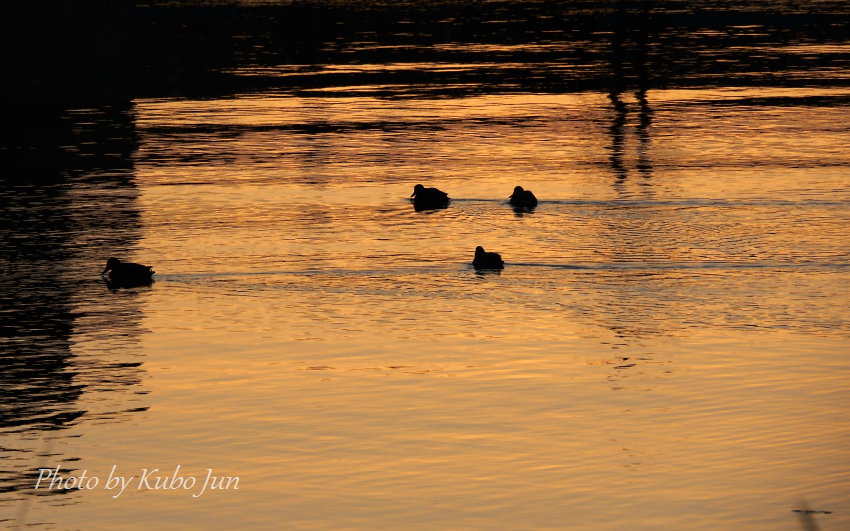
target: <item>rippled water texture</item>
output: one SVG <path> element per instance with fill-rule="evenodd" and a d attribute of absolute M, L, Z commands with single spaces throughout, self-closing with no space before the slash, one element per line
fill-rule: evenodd
<path fill-rule="evenodd" d="M 409 529 L 846 529 L 850 524 L 850 390 L 848 120 L 847 5 L 826 2 L 701 4 L 419 3 L 382 5 L 244 3 L 238 7 L 147 7 L 133 15 L 163 32 L 140 53 L 135 96 L 120 104 L 77 106 L 23 115 L 18 134 L 4 137 L 5 172 L 0 191 L 0 369 L 0 525 L 64 529 L 172 528 Z M 129 488 L 118 497 L 104 485 L 110 473 L 129 476 L 154 467 L 169 478 L 179 464 L 181 475 L 239 477 L 238 490 Z M 98 275 L 110 255 L 155 266 L 153 286 L 111 290 Z M 40 466 L 101 478 L 92 490 L 33 490 Z M 408 198 L 417 182 L 447 191 L 449 208 L 416 212 Z M 503 254 L 505 270 L 475 272 L 470 263 L 476 245 Z M 515 211 L 505 202 L 516 184 L 532 190 L 541 201 L 533 211 Z"/>

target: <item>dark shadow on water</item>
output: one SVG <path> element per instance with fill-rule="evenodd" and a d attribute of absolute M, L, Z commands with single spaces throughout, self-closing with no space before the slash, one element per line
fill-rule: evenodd
<path fill-rule="evenodd" d="M 151 287 L 155 283 L 155 279 L 145 280 L 140 280 L 124 279 L 114 280 L 104 276 L 102 279 L 107 288 L 111 291 L 115 291 L 123 289 L 146 288 Z"/>
<path fill-rule="evenodd" d="M 515 217 L 520 218 L 524 217 L 525 215 L 534 213 L 538 206 L 531 207 L 527 207 L 511 206 L 512 211 L 513 210 Z"/>
<path fill-rule="evenodd" d="M 143 373 L 138 357 L 141 311 L 132 291 L 115 297 L 97 279 L 106 256 L 129 253 L 141 236 L 132 158 L 136 148 L 134 113 L 129 103 L 76 107 L 45 105 L 6 107 L 0 158 L 0 322 L 0 438 L 4 439 L 0 453 L 4 466 L 0 474 L 0 504 L 20 504 L 19 524 L 25 523 L 28 504 L 21 501 L 29 495 L 62 495 L 63 490 L 33 491 L 39 467 L 61 466 L 62 472 L 72 472 L 76 456 L 63 454 L 57 442 L 69 436 L 78 437 L 89 421 L 118 422 L 144 409 L 139 388 Z M 102 399 L 88 397 L 85 408 L 79 404 L 83 396 L 90 393 L 105 393 Z"/>
<path fill-rule="evenodd" d="M 132 26 L 135 2 L 128 0 L 88 0 L 76 2 L 58 2 L 50 0 L 35 0 L 27 2 L 15 1 L 4 4 L 4 15 L 0 21 L 0 39 L 4 52 L 2 62 L 5 81 L 0 88 L 0 98 L 3 102 L 76 105 L 84 104 L 123 103 L 131 100 L 133 89 L 133 65 L 129 58 L 133 55 L 132 32 L 128 30 Z"/>
<path fill-rule="evenodd" d="M 479 277 L 484 278 L 492 276 L 497 276 L 501 275 L 503 270 L 499 269 L 474 269 L 475 275 Z"/>
<path fill-rule="evenodd" d="M 458 0 L 383 2 L 328 1 L 252 2 L 249 8 L 236 2 L 92 0 L 70 3 L 38 0 L 14 3 L 16 16 L 5 16 L 0 27 L 5 51 L 3 95 L 7 101 L 112 102 L 159 96 L 215 97 L 268 90 L 333 97 L 352 94 L 382 97 L 458 97 L 486 93 L 559 93 L 579 91 L 624 92 L 626 88 L 612 85 L 612 80 L 630 80 L 646 89 L 699 86 L 846 86 L 839 73 L 850 68 L 848 54 L 820 52 L 818 45 L 845 44 L 850 30 L 850 6 L 841 1 L 766 3 L 754 0 L 734 0 L 720 4 L 711 0 L 614 0 L 469 2 Z"/>
<path fill-rule="evenodd" d="M 449 207 L 450 201 L 448 201 L 442 204 L 422 203 L 418 203 L 411 200 L 411 204 L 415 212 L 427 212 L 443 210 L 447 209 Z"/>

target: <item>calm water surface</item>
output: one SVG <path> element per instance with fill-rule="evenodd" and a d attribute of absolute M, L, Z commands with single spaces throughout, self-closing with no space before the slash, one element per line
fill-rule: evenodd
<path fill-rule="evenodd" d="M 666 85 L 641 81 L 639 53 L 615 54 L 626 67 L 592 55 L 592 47 L 611 49 L 605 37 L 590 39 L 581 57 L 615 84 L 599 90 L 596 74 L 557 74 L 580 89 L 517 79 L 552 73 L 556 61 L 514 63 L 517 55 L 577 53 L 575 41 L 533 35 L 536 49 L 526 42 L 406 44 L 420 60 L 394 58 L 407 34 L 396 29 L 352 48 L 361 59 L 314 65 L 270 60 L 269 40 L 228 71 L 238 79 L 274 79 L 277 86 L 202 97 L 138 97 L 125 107 L 72 109 L 62 113 L 58 156 L 38 171 L 61 170 L 61 179 L 23 179 L 2 189 L 2 297 L 3 301 L 0 512 L 2 525 L 62 529 L 175 528 L 408 529 L 800 529 L 809 524 L 794 508 L 830 512 L 807 517 L 825 530 L 850 527 L 850 321 L 848 101 L 846 42 L 820 42 L 767 29 L 765 41 L 747 44 L 761 58 L 784 57 L 783 82 L 770 81 L 747 52 L 730 53 L 745 69 Z M 128 489 L 119 497 L 103 487 L 113 465 L 126 477 L 153 468 L 171 474 L 239 476 L 238 491 Z M 156 266 L 153 286 L 110 291 L 97 274 L 112 255 Z M 32 491 L 40 467 L 59 467 L 67 477 L 85 471 L 101 480 L 95 490 Z M 407 199 L 416 183 L 440 187 L 453 197 L 449 209 L 415 212 Z M 475 272 L 470 264 L 476 244 L 501 253 L 507 264 L 503 272 Z M 514 212 L 505 200 L 518 183 L 542 200 L 534 212 Z M 729 42 L 709 40 L 688 52 L 715 58 Z M 382 46 L 392 48 L 370 63 L 361 58 Z M 700 34 L 683 32 L 667 35 L 678 42 Z M 484 64 L 478 54 L 507 54 Z M 629 51 L 640 40 L 624 32 Z"/>

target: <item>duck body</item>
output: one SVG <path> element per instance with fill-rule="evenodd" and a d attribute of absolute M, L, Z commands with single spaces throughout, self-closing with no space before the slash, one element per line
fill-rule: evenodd
<path fill-rule="evenodd" d="M 420 184 L 416 184 L 411 199 L 415 210 L 418 211 L 429 209 L 439 209 L 447 207 L 450 201 L 448 194 L 436 188 L 427 188 Z"/>
<path fill-rule="evenodd" d="M 108 259 L 102 275 L 108 282 L 116 286 L 127 287 L 135 285 L 145 285 L 151 283 L 154 272 L 152 267 L 130 262 L 123 262 L 118 259 L 113 257 Z"/>
<path fill-rule="evenodd" d="M 472 263 L 475 269 L 504 269 L 504 262 L 499 254 L 494 252 L 486 252 L 482 246 L 477 246 L 475 250 L 475 255 Z"/>
<path fill-rule="evenodd" d="M 520 186 L 516 186 L 512 194 L 509 198 L 509 204 L 516 208 L 527 209 L 532 209 L 538 206 L 538 200 L 530 190 L 526 190 Z"/>

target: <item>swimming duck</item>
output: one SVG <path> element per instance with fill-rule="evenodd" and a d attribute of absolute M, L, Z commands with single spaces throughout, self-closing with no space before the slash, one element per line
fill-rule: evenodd
<path fill-rule="evenodd" d="M 416 211 L 431 209 L 447 208 L 450 200 L 448 194 L 436 188 L 427 188 L 420 184 L 416 184 L 413 193 L 410 197 Z"/>
<path fill-rule="evenodd" d="M 504 269 L 504 263 L 500 255 L 494 252 L 486 252 L 482 246 L 477 246 L 475 250 L 475 254 L 473 262 L 474 269 Z"/>
<path fill-rule="evenodd" d="M 117 258 L 112 257 L 107 260 L 106 266 L 101 275 L 110 283 L 121 286 L 143 285 L 152 283 L 153 267 L 129 262 L 122 262 Z"/>
<path fill-rule="evenodd" d="M 516 186 L 512 194 L 509 198 L 509 204 L 517 208 L 534 209 L 538 204 L 538 200 L 530 190 L 525 190 L 520 186 Z"/>

